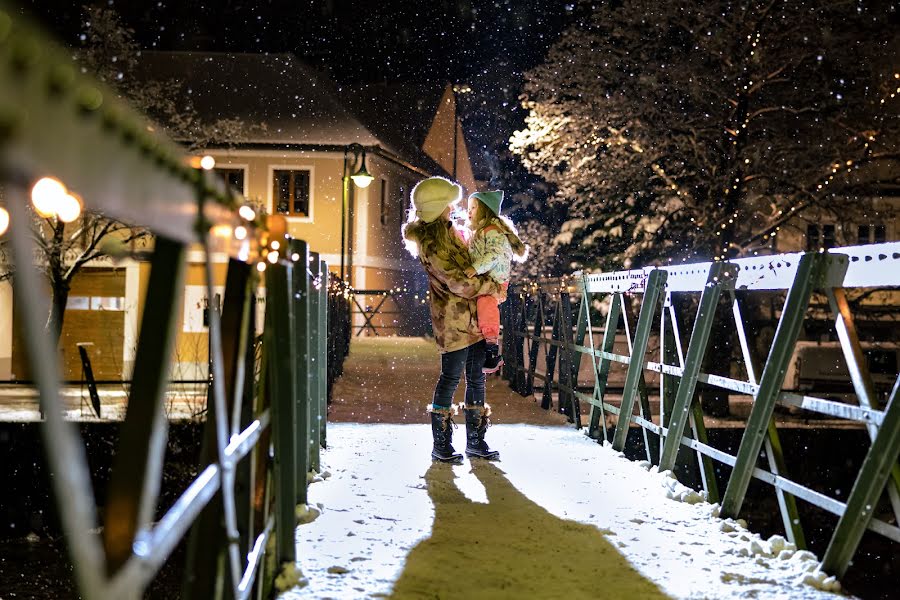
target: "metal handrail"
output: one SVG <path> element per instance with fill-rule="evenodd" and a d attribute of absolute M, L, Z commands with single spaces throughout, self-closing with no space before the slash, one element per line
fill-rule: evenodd
<path fill-rule="evenodd" d="M 396 331 L 403 329 L 402 325 L 396 323 L 390 324 L 385 324 L 383 316 L 409 314 L 410 309 L 416 306 L 425 305 L 428 292 L 423 293 L 421 299 L 418 293 L 402 288 L 394 288 L 390 289 L 354 289 L 348 294 L 352 302 L 350 315 L 352 319 L 358 316 L 362 317 L 362 323 L 353 325 L 355 332 L 354 336 L 358 337 L 368 331 L 378 337 L 379 330 Z M 372 298 L 376 298 L 374 307 L 360 303 L 360 298 Z M 396 310 L 385 310 L 385 304 L 390 298 Z M 376 322 L 377 317 L 382 317 L 381 322 Z"/>
<path fill-rule="evenodd" d="M 0 178 L 11 220 L 8 236 L 16 269 L 13 287 L 26 355 L 45 417 L 41 428 L 59 513 L 80 594 L 85 599 L 138 598 L 190 528 L 185 597 L 210 599 L 217 588 L 237 598 L 268 592 L 276 573 L 257 574 L 269 535 L 275 536 L 275 564 L 280 568 L 295 561 L 295 505 L 306 501 L 307 472 L 319 469 L 318 451 L 325 443 L 326 393 L 343 357 L 330 350 L 328 315 L 347 303 L 330 287 L 327 265 L 301 241 L 285 239 L 291 251 L 272 263 L 263 262 L 269 241 L 264 220 L 237 212 L 247 201 L 206 172 L 189 167 L 185 152 L 95 80 L 81 75 L 69 55 L 44 33 L 0 0 Z M 76 425 L 63 419 L 57 354 L 44 328 L 48 304 L 41 277 L 34 263 L 34 241 L 29 234 L 28 193 L 33 182 L 44 175 L 53 175 L 81 194 L 89 208 L 105 216 L 145 228 L 156 236 L 128 406 L 114 459 L 101 536 L 85 448 Z M 167 432 L 164 402 L 188 247 L 196 244 L 206 253 L 205 285 L 213 297 L 213 253 L 224 253 L 229 259 L 223 307 L 210 310 L 210 378 L 202 471 L 158 521 L 153 520 L 161 483 Z M 255 294 L 262 280 L 256 265 L 265 266 L 267 297 L 262 353 L 257 357 L 255 345 Z M 230 234 L 237 224 L 250 231 L 245 239 Z"/>
<path fill-rule="evenodd" d="M 883 410 L 879 407 L 845 290 L 855 288 L 900 287 L 900 242 L 838 248 L 822 253 L 796 253 L 596 274 L 578 273 L 566 277 L 543 279 L 513 286 L 502 309 L 504 376 L 519 394 L 532 395 L 536 380 L 543 380 L 542 408 L 550 409 L 553 390 L 558 391 L 558 406 L 578 428 L 582 427 L 581 401 L 591 406 L 587 434 L 598 441 L 607 441 L 606 415 L 618 417 L 611 441 L 614 450 L 623 450 L 630 425 L 641 428 L 648 460 L 662 469 L 674 469 L 681 445 L 695 450 L 705 493 L 711 502 L 722 502 L 722 515 L 735 517 L 740 513 L 751 477 L 775 487 L 787 538 L 803 548 L 805 541 L 796 506 L 797 497 L 840 517 L 823 561 L 825 570 L 840 576 L 846 571 L 866 528 L 900 543 L 900 527 L 873 517 L 872 507 L 886 489 L 896 520 L 900 521 L 900 398 L 900 375 Z M 872 443 L 846 503 L 791 480 L 773 415 L 775 404 L 865 424 Z M 784 375 L 815 292 L 826 297 L 856 396 L 858 406 L 783 390 Z M 753 396 L 753 405 L 736 456 L 712 447 L 707 440 L 702 409 L 695 395 L 697 383 Z M 746 380 L 702 372 L 701 365 L 706 355 L 717 306 L 723 294 L 728 301 L 747 376 Z M 745 320 L 746 308 L 759 292 L 787 292 L 771 349 L 764 365 L 757 365 L 748 338 Z M 684 345 L 680 336 L 678 298 L 699 296 L 690 342 Z M 608 402 L 610 365 L 614 363 L 628 365 L 620 406 Z M 644 373 L 660 373 L 660 414 L 654 423 Z M 719 497 L 712 461 L 729 465 L 733 470 L 723 496 Z M 660 361 L 648 360 L 647 349 L 654 321 L 659 322 Z M 606 305 L 605 325 L 599 328 L 591 306 L 602 297 Z M 580 362 L 585 355 L 591 362 L 591 382 L 579 385 Z M 617 332 L 623 328 L 628 345 L 628 353 L 612 352 Z M 628 297 L 642 299 L 636 325 L 629 319 Z M 755 466 L 764 445 L 768 470 Z M 543 351 L 545 373 L 537 370 L 538 356 Z M 596 332 L 603 331 L 600 347 L 595 347 Z"/>

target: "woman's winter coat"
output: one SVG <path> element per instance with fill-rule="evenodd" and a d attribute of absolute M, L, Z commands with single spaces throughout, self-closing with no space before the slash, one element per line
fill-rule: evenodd
<path fill-rule="evenodd" d="M 429 240 L 425 240 L 418 248 L 418 256 L 428 276 L 431 299 L 430 309 L 435 339 L 441 352 L 450 352 L 462 349 L 483 340 L 476 316 L 476 300 L 478 296 L 495 294 L 500 291 L 500 286 L 489 278 L 483 276 L 471 278 L 465 276 L 464 271 L 469 265 L 468 253 L 463 250 L 459 255 L 448 257 L 441 257 Z M 415 239 L 415 224 L 411 224 L 406 233 L 408 239 Z"/>

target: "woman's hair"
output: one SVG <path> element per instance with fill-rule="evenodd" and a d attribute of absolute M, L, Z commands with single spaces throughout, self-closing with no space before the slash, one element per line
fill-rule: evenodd
<path fill-rule="evenodd" d="M 450 264 L 456 265 L 459 269 L 464 270 L 471 264 L 465 244 L 452 230 L 450 222 L 443 217 L 439 217 L 433 221 L 427 223 L 415 217 L 415 212 L 411 211 L 411 220 L 402 226 L 402 234 L 405 241 L 407 250 L 414 256 L 427 255 L 434 255 Z"/>
<path fill-rule="evenodd" d="M 528 252 L 528 248 L 520 238 L 514 224 L 506 217 L 495 214 L 487 205 L 477 198 L 473 198 L 476 202 L 476 207 L 471 225 L 473 232 L 480 230 L 491 225 L 496 226 L 502 234 L 506 236 L 514 253 L 516 262 L 522 262 L 527 258 Z"/>

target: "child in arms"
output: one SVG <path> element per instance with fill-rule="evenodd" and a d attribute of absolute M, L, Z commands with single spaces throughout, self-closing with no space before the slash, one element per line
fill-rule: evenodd
<path fill-rule="evenodd" d="M 473 193 L 468 199 L 468 213 L 472 236 L 469 242 L 469 251 L 473 267 L 467 270 L 467 275 L 485 274 L 498 283 L 502 284 L 503 292 L 495 296 L 478 296 L 477 301 L 477 315 L 479 327 L 487 342 L 485 364 L 482 370 L 486 373 L 492 373 L 498 370 L 503 363 L 499 350 L 499 339 L 500 327 L 499 304 L 506 300 L 506 290 L 510 279 L 511 263 L 515 256 L 518 261 L 524 260 L 527 254 L 527 248 L 518 235 L 512 223 L 506 218 L 500 216 L 503 191 L 487 191 Z"/>

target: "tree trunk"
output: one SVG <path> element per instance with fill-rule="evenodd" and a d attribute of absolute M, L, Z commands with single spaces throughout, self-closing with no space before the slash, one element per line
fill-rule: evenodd
<path fill-rule="evenodd" d="M 63 325 L 68 297 L 70 290 L 68 282 L 55 279 L 51 281 L 51 290 L 52 294 L 50 310 L 46 326 L 46 331 L 50 334 L 55 346 L 58 346 L 59 341 Z"/>

